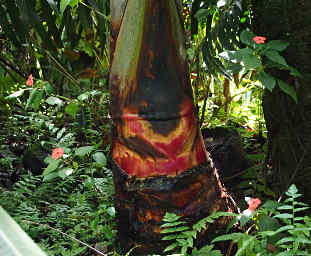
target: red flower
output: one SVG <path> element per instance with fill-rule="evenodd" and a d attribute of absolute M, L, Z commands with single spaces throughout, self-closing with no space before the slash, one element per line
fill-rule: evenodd
<path fill-rule="evenodd" d="M 33 78 L 32 74 L 30 74 L 26 82 L 26 85 L 29 86 L 33 86 Z"/>
<path fill-rule="evenodd" d="M 64 153 L 64 149 L 62 148 L 55 148 L 52 153 L 52 158 L 56 160 L 62 157 Z"/>
<path fill-rule="evenodd" d="M 255 36 L 253 39 L 253 41 L 257 44 L 263 44 L 265 42 L 266 38 L 266 37 L 259 36 Z"/>
<path fill-rule="evenodd" d="M 252 212 L 261 204 L 261 200 L 258 198 L 252 198 L 247 201 L 247 202 L 249 206 L 248 209 L 249 210 Z"/>

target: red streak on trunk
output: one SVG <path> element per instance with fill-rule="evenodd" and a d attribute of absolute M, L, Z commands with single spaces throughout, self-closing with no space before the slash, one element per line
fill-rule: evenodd
<path fill-rule="evenodd" d="M 181 148 L 184 143 L 185 139 L 183 135 L 183 134 L 174 139 L 170 142 L 166 143 L 158 142 L 155 143 L 155 146 L 161 151 L 166 154 L 168 158 L 172 158 L 176 157 L 176 156 L 181 149 Z"/>

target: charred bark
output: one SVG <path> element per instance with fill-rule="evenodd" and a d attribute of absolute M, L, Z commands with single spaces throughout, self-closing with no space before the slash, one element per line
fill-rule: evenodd
<path fill-rule="evenodd" d="M 228 210 L 227 196 L 219 181 L 217 174 L 205 149 L 204 144 L 197 121 L 189 79 L 187 57 L 184 45 L 184 37 L 181 21 L 175 1 L 160 0 L 156 1 L 148 0 L 120 0 L 110 4 L 112 9 L 111 42 L 111 59 L 110 82 L 112 129 L 112 153 L 114 177 L 116 192 L 115 196 L 119 236 L 121 247 L 126 250 L 138 244 L 135 254 L 145 254 L 153 252 L 161 252 L 166 243 L 161 241 L 160 228 L 165 212 L 174 212 L 192 221 L 200 219 L 215 210 Z"/>

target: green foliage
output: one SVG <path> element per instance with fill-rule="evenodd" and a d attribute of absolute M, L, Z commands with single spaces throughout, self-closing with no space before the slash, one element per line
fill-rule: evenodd
<path fill-rule="evenodd" d="M 167 213 L 163 219 L 164 223 L 162 226 L 163 229 L 161 233 L 165 234 L 162 239 L 172 241 L 165 251 L 179 250 L 181 255 L 223 255 L 220 251 L 213 249 L 216 243 L 222 241 L 233 241 L 238 246 L 235 255 L 244 256 L 254 255 L 258 256 L 287 255 L 310 255 L 311 251 L 311 241 L 310 237 L 311 227 L 311 216 L 304 216 L 303 212 L 311 208 L 308 205 L 297 200 L 301 196 L 298 191 L 295 185 L 291 185 L 287 192 L 285 193 L 287 197 L 282 204 L 274 201 L 268 201 L 263 204 L 261 208 L 250 216 L 242 214 L 237 214 L 221 212 L 216 212 L 198 222 L 191 227 L 185 221 L 181 221 L 181 217 L 171 213 Z M 208 228 L 208 225 L 214 223 L 219 217 L 235 217 L 229 227 L 238 223 L 241 227 L 248 223 L 251 219 L 255 225 L 250 225 L 246 232 L 237 232 L 221 235 L 213 239 L 210 245 L 207 245 L 199 250 L 194 246 L 197 235 L 201 230 Z"/>
<path fill-rule="evenodd" d="M 194 243 L 197 236 L 201 231 L 208 228 L 208 225 L 214 223 L 216 219 L 223 217 L 234 217 L 237 215 L 233 213 L 223 212 L 214 212 L 209 216 L 200 220 L 196 223 L 190 228 L 185 221 L 180 220 L 181 217 L 173 213 L 166 213 L 163 219 L 164 224 L 160 227 L 164 229 L 160 233 L 165 234 L 161 240 L 171 240 L 174 242 L 165 248 L 164 252 L 175 250 L 179 247 L 181 255 L 188 255 L 187 253 L 190 249 L 194 248 Z M 211 253 L 207 255 L 221 255 L 219 250 L 213 250 L 213 246 L 205 246 L 199 250 L 195 248 L 191 255 L 204 255 L 204 253 Z"/>
<path fill-rule="evenodd" d="M 254 41 L 255 35 L 251 32 L 247 30 L 241 31 L 240 39 L 243 44 L 247 45 L 247 47 L 234 51 L 224 52 L 219 55 L 223 57 L 231 64 L 240 64 L 242 72 L 246 73 L 251 71 L 255 71 L 255 78 L 261 82 L 264 87 L 270 91 L 278 84 L 281 90 L 285 93 L 292 97 L 297 104 L 297 97 L 294 88 L 283 81 L 278 80 L 266 72 L 264 71 L 268 68 L 274 67 L 279 69 L 291 71 L 293 68 L 287 64 L 285 59 L 281 56 L 279 52 L 285 50 L 289 44 L 280 40 L 273 40 L 266 44 L 262 43 L 257 43 Z M 301 76 L 297 71 L 296 76 Z M 264 60 L 267 64 L 262 64 Z"/>
<path fill-rule="evenodd" d="M 13 190 L 9 191 L 4 191 L 0 194 L 1 204 L 15 219 L 30 236 L 50 255 L 82 255 L 82 251 L 86 252 L 88 248 L 71 240 L 41 224 L 46 224 L 62 231 L 69 235 L 94 246 L 95 248 L 95 242 L 100 241 L 101 246 L 108 246 L 112 244 L 115 236 L 114 219 L 114 211 L 112 198 L 113 192 L 112 176 L 108 172 L 106 178 L 96 178 L 86 175 L 75 175 L 68 177 L 64 180 L 57 179 L 49 182 L 43 182 L 42 178 L 34 176 L 30 174 L 23 175 L 22 179 L 14 185 Z"/>

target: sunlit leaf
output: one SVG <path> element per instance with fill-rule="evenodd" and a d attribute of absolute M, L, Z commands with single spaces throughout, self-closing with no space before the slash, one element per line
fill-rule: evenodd
<path fill-rule="evenodd" d="M 52 96 L 51 96 L 46 99 L 46 103 L 48 103 L 50 105 L 58 105 L 62 104 L 63 101 L 60 99 L 56 97 Z"/>
<path fill-rule="evenodd" d="M 67 167 L 60 169 L 58 172 L 58 176 L 64 179 L 65 178 L 72 174 L 73 173 L 73 169 L 68 167 Z"/>
<path fill-rule="evenodd" d="M 75 117 L 79 110 L 80 106 L 79 104 L 75 102 L 71 102 L 71 103 L 67 105 L 65 109 L 66 113 L 67 113 L 73 117 Z"/>
<path fill-rule="evenodd" d="M 70 4 L 71 0 L 61 0 L 60 3 L 60 14 L 63 15 L 64 11 L 69 4 Z"/>
<path fill-rule="evenodd" d="M 97 152 L 93 154 L 93 158 L 96 162 L 97 163 L 103 166 L 106 166 L 107 162 L 107 160 L 105 154 L 102 152 Z"/>
<path fill-rule="evenodd" d="M 13 93 L 6 97 L 6 99 L 11 99 L 19 97 L 24 94 L 25 89 L 22 89 L 18 91 Z"/>

